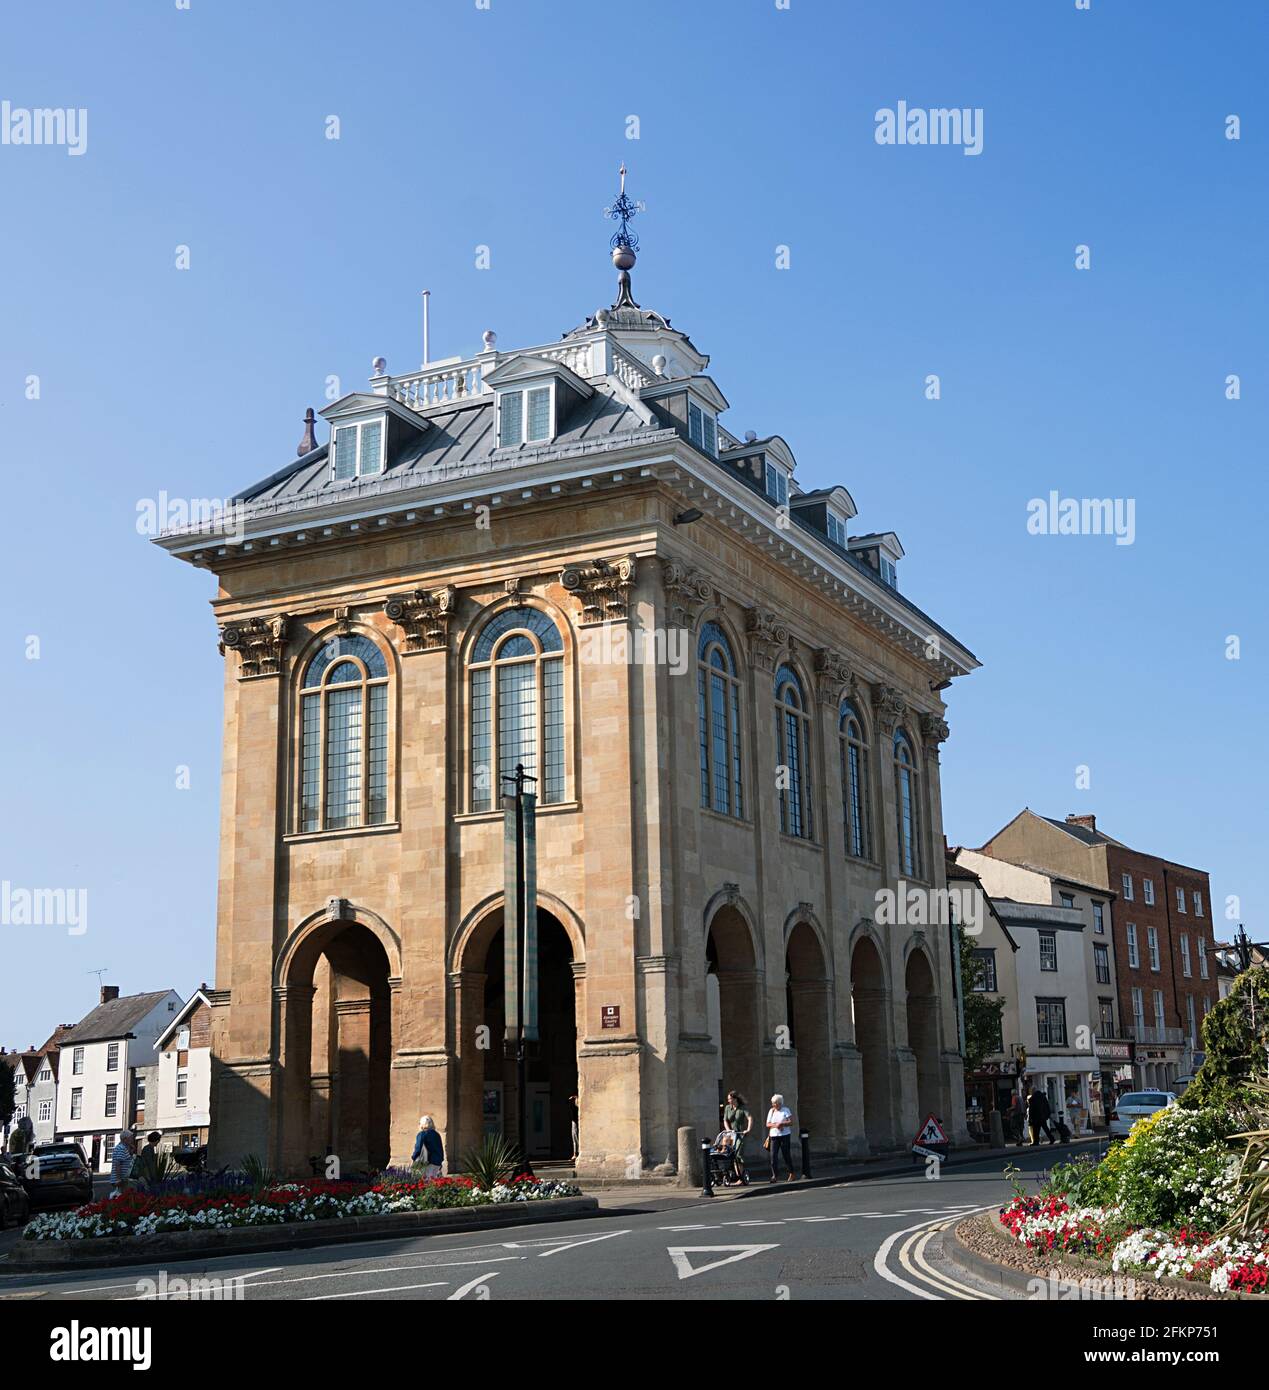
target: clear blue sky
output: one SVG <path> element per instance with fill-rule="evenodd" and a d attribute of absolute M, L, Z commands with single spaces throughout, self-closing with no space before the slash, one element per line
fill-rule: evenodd
<path fill-rule="evenodd" d="M 434 0 L 403 4 L 74 2 L 6 7 L 0 96 L 16 106 L 87 107 L 87 152 L 0 145 L 0 455 L 7 511 L 0 585 L 4 761 L 0 877 L 17 887 L 87 887 L 88 932 L 0 926 L 0 1043 L 25 1046 L 92 1005 L 100 966 L 122 990 L 191 989 L 213 975 L 222 671 L 205 574 L 174 562 L 136 533 L 139 498 L 224 496 L 287 461 L 330 373 L 355 390 L 380 352 L 396 371 L 418 364 L 418 291 L 433 290 L 433 356 L 473 351 L 488 326 L 506 348 L 550 340 L 613 296 L 603 209 L 625 159 L 633 195 L 647 200 L 635 294 L 691 334 L 733 405 L 724 423 L 787 437 L 805 487 L 844 482 L 860 507 L 857 529 L 896 529 L 906 547 L 901 586 L 981 657 L 985 668 L 949 691 L 952 737 L 942 758 L 948 839 L 977 845 L 1026 803 L 1047 814 L 1094 810 L 1110 834 L 1212 872 L 1213 895 L 1240 894 L 1245 919 L 1266 937 L 1263 517 L 1266 513 L 1266 8 L 1258 2 L 1028 0 L 863 4 L 834 0 L 648 0 L 623 7 L 578 0 Z M 898 103 L 984 109 L 984 151 L 878 146 L 874 111 Z M 1053 488 L 1065 496 L 1135 498 L 1136 541 L 1028 535 L 1025 504 Z M 1241 374 L 1243 399 L 1225 400 L 1226 374 Z M 942 400 L 924 399 L 926 374 L 940 374 Z M 1078 243 L 1091 246 L 1092 270 L 1073 269 Z M 1223 138 L 1228 114 L 1241 116 L 1242 141 Z M 1227 635 L 1241 637 L 1241 661 L 1225 660 Z M 479 244 L 491 247 L 492 269 L 473 268 Z"/>

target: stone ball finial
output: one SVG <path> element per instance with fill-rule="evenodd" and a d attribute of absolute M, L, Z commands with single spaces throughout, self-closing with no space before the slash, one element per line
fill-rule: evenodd
<path fill-rule="evenodd" d="M 496 350 L 497 335 L 492 329 L 486 329 L 482 335 L 482 343 L 484 352 L 492 352 Z"/>
<path fill-rule="evenodd" d="M 372 366 L 372 374 L 377 376 L 386 374 L 387 366 L 386 358 L 382 356 L 377 356 L 373 359 Z"/>
<path fill-rule="evenodd" d="M 656 354 L 652 360 L 652 366 L 654 371 L 659 375 L 664 375 L 667 367 L 667 357 L 663 354 Z"/>

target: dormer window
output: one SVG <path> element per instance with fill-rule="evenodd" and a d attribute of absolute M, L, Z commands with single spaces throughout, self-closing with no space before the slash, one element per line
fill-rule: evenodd
<path fill-rule="evenodd" d="M 717 430 L 716 417 L 692 401 L 688 403 L 688 435 L 691 443 L 712 457 L 717 457 Z"/>
<path fill-rule="evenodd" d="M 827 533 L 830 540 L 844 549 L 847 545 L 847 530 L 845 521 L 830 509 L 827 513 Z"/>
<path fill-rule="evenodd" d="M 879 557 L 880 570 L 881 578 L 888 586 L 897 590 L 897 571 L 894 562 L 883 553 Z"/>
<path fill-rule="evenodd" d="M 778 506 L 786 506 L 788 502 L 788 475 L 783 468 L 769 461 L 766 465 L 765 490 L 768 498 Z"/>
<path fill-rule="evenodd" d="M 542 443 L 552 438 L 552 386 L 546 385 L 525 390 L 505 390 L 498 394 L 498 447 L 513 447 L 525 443 Z"/>
<path fill-rule="evenodd" d="M 384 468 L 384 422 L 381 418 L 338 426 L 334 431 L 332 476 L 334 481 L 344 481 L 382 472 Z"/>

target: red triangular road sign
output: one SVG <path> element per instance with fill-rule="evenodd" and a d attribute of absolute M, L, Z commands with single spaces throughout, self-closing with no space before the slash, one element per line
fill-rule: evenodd
<path fill-rule="evenodd" d="M 913 1142 L 914 1146 L 929 1147 L 940 1145 L 948 1146 L 949 1142 L 939 1122 L 932 1112 L 927 1118 Z"/>

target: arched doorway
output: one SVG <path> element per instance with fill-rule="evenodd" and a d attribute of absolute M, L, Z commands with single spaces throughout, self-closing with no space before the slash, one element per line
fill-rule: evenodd
<path fill-rule="evenodd" d="M 460 1026 L 461 1143 L 464 1151 L 479 1142 L 483 1133 L 501 1133 L 514 1143 L 518 1135 L 517 1070 L 513 1047 L 505 1041 L 505 978 L 503 913 L 500 907 L 484 918 L 468 940 L 462 954 Z M 569 1159 L 572 1153 L 570 1096 L 578 1094 L 576 975 L 573 941 L 556 915 L 539 905 L 537 916 L 539 1038 L 527 1046 L 526 1083 L 526 1145 L 529 1159 Z M 478 1032 L 481 1045 L 472 1046 L 467 1032 Z"/>
<path fill-rule="evenodd" d="M 342 1176 L 386 1167 L 390 1160 L 391 968 L 387 952 L 375 932 L 357 921 L 325 922 L 302 940 L 288 963 L 284 987 L 283 1110 L 279 1159 L 287 1173 L 308 1172 L 310 1157 L 336 1156 Z"/>
<path fill-rule="evenodd" d="M 786 950 L 786 1004 L 792 1044 L 796 1054 L 797 1080 L 797 1119 L 800 1127 L 810 1130 L 813 1144 L 818 1140 L 821 1144 L 832 1135 L 830 989 L 823 952 L 815 929 L 805 922 L 798 922 L 790 934 Z"/>
<path fill-rule="evenodd" d="M 938 1024 L 938 1002 L 932 970 L 924 951 L 916 948 L 909 957 L 905 972 L 908 1043 L 915 1056 L 917 1073 L 917 1103 L 921 1121 L 930 1113 L 941 1115 L 942 1108 L 939 1067 Z"/>
<path fill-rule="evenodd" d="M 852 954 L 851 963 L 852 1008 L 856 1046 L 862 1058 L 863 1109 L 865 1136 L 870 1149 L 886 1149 L 893 1143 L 890 1100 L 891 1084 L 886 1013 L 888 1001 L 881 958 L 873 942 L 866 937 L 858 942 Z"/>
<path fill-rule="evenodd" d="M 753 1111 L 765 1113 L 761 1091 L 761 1024 L 759 974 L 750 928 L 741 913 L 730 905 L 721 907 L 710 923 L 706 939 L 706 1001 L 707 1027 L 717 1049 L 716 1094 L 717 1109 L 711 1118 L 716 1130 L 721 1127 L 721 1108 L 728 1090 L 739 1090 Z"/>

